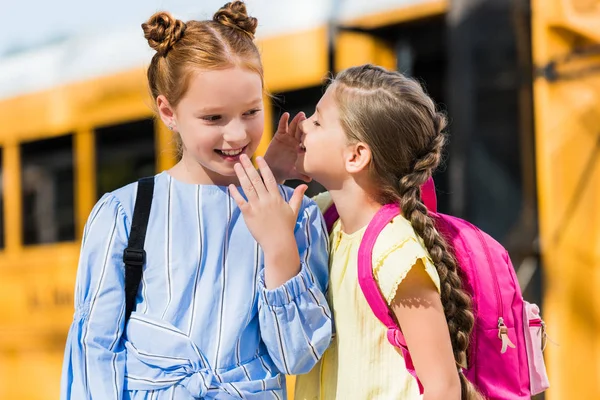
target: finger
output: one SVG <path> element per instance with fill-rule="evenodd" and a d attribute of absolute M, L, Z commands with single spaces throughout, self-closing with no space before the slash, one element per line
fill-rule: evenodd
<path fill-rule="evenodd" d="M 300 142 L 303 134 L 301 127 L 301 123 L 306 120 L 306 116 L 303 111 L 296 115 L 296 116 L 290 125 L 290 132 L 298 142 Z"/>
<path fill-rule="evenodd" d="M 252 163 L 250 159 L 247 155 L 243 154 L 240 157 L 241 164 L 249 180 L 254 190 L 260 199 L 261 196 L 266 196 L 268 192 L 267 191 L 260 175 Z"/>
<path fill-rule="evenodd" d="M 256 200 L 258 196 L 249 178 L 246 173 L 244 167 L 239 163 L 234 164 L 234 170 L 239 181 L 239 183 L 247 197 L 249 202 Z"/>
<path fill-rule="evenodd" d="M 299 121 L 303 119 L 304 113 L 302 111 L 295 115 L 295 116 L 292 120 L 289 125 L 289 130 L 290 134 L 295 135 L 296 131 L 298 127 Z"/>
<path fill-rule="evenodd" d="M 308 186 L 303 184 L 295 188 L 292 197 L 289 202 L 289 204 L 293 211 L 297 219 L 297 217 L 302 204 L 304 194 L 308 188 Z"/>
<path fill-rule="evenodd" d="M 288 132 L 288 123 L 290 115 L 288 112 L 285 112 L 280 118 L 276 134 L 287 134 Z"/>
<path fill-rule="evenodd" d="M 279 193 L 279 189 L 277 183 L 277 181 L 274 176 L 271 170 L 266 162 L 263 157 L 257 157 L 256 160 L 265 186 L 269 193 Z"/>
<path fill-rule="evenodd" d="M 230 193 L 231 195 L 242 212 L 243 213 L 244 213 L 249 210 L 250 206 L 243 197 L 238 190 L 235 185 L 231 184 L 229 186 Z"/>

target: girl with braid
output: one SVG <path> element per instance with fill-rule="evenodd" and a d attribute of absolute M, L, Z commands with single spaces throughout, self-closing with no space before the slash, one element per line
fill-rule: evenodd
<path fill-rule="evenodd" d="M 75 293 L 75 313 L 66 345 L 60 398 L 64 400 L 90 400 L 286 399 L 285 374 L 307 373 L 318 361 L 331 341 L 331 315 L 324 292 L 328 281 L 327 237 L 317 204 L 302 195 L 307 186 L 292 189 L 274 184 L 263 190 L 255 190 L 253 182 L 263 182 L 257 171 L 250 167 L 246 176 L 236 175 L 238 163 L 251 167 L 250 158 L 257 148 L 264 130 L 263 93 L 263 72 L 259 52 L 253 39 L 258 20 L 248 16 L 244 2 L 236 1 L 224 5 L 211 20 L 181 22 L 165 12 L 156 13 L 142 27 L 149 44 L 155 51 L 148 70 L 149 85 L 159 119 L 172 130 L 181 150 L 180 161 L 171 169 L 103 195 L 92 211 L 84 232 Z M 143 272 L 130 318 L 127 322 L 123 255 L 131 234 L 137 192 L 146 193 L 141 182 L 155 182 L 144 247 Z M 276 182 L 264 165 L 259 162 L 265 182 Z M 287 130 L 287 119 L 280 124 Z"/>
<path fill-rule="evenodd" d="M 299 148 L 294 170 L 320 182 L 328 191 L 315 199 L 323 211 L 334 202 L 340 217 L 334 226 L 330 236 L 330 303 L 334 316 L 336 336 L 319 365 L 308 374 L 298 377 L 295 400 L 332 399 L 478 399 L 482 398 L 460 371 L 465 365 L 467 347 L 474 322 L 470 299 L 461 286 L 456 263 L 444 240 L 437 231 L 421 199 L 420 187 L 430 178 L 440 162 L 445 139 L 446 120 L 419 84 L 397 72 L 370 65 L 364 65 L 343 70 L 331 83 L 311 117 L 301 122 L 295 136 Z M 379 235 L 373 249 L 373 274 L 381 292 L 393 313 L 403 333 L 424 392 L 421 398 L 416 380 L 408 372 L 401 354 L 386 339 L 386 327 L 375 317 L 359 287 L 357 274 L 358 250 L 367 226 L 379 209 L 389 203 L 398 203 L 402 211 Z M 294 141 L 294 133 L 273 142 L 267 154 L 272 169 L 282 178 L 293 168 L 276 157 L 278 147 Z"/>

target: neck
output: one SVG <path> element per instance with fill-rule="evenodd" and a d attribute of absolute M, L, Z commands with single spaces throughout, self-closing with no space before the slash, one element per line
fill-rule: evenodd
<path fill-rule="evenodd" d="M 382 205 L 377 202 L 367 191 L 353 180 L 349 179 L 340 187 L 329 191 L 338 212 L 342 226 L 342 230 L 346 233 L 351 234 L 361 229 L 366 226 L 381 207 Z"/>

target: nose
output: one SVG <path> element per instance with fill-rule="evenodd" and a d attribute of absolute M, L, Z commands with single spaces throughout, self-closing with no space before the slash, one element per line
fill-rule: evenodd
<path fill-rule="evenodd" d="M 232 121 L 231 123 L 224 127 L 223 137 L 225 141 L 230 142 L 241 142 L 245 141 L 247 137 L 246 128 L 244 124 L 240 122 L 236 121 Z"/>
<path fill-rule="evenodd" d="M 299 128 L 301 133 L 304 134 L 305 132 L 304 126 L 308 121 L 308 119 L 305 119 L 301 121 L 300 122 L 298 125 Z"/>
<path fill-rule="evenodd" d="M 307 127 L 309 130 L 307 123 L 308 125 L 309 121 L 308 119 L 305 119 L 298 124 L 299 132 L 300 130 L 299 140 L 301 141 L 305 140 L 304 139 L 307 135 Z"/>

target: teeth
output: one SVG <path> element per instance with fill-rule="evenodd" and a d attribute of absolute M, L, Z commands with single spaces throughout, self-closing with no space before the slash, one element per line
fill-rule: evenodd
<path fill-rule="evenodd" d="M 239 149 L 237 150 L 221 150 L 222 153 L 228 156 L 236 156 L 242 153 L 243 149 Z"/>
<path fill-rule="evenodd" d="M 302 144 L 299 145 L 300 149 L 305 150 L 306 150 L 305 146 Z"/>

